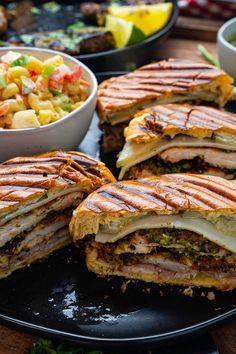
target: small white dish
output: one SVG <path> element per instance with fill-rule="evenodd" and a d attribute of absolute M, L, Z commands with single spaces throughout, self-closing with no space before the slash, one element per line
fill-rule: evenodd
<path fill-rule="evenodd" d="M 88 67 L 76 59 L 63 53 L 45 49 L 18 47 L 10 47 L 6 48 L 0 48 L 0 57 L 10 51 L 15 51 L 27 55 L 31 55 L 41 60 L 47 59 L 55 55 L 59 55 L 63 57 L 65 64 L 72 68 L 79 64 L 83 67 L 83 78 L 90 83 L 90 94 L 86 101 L 79 107 L 60 120 L 54 122 L 37 128 L 21 129 L 4 129 L 0 130 L 0 162 L 16 156 L 25 155 L 29 155 L 46 152 L 53 149 L 70 150 L 75 150 L 84 137 L 88 129 L 95 110 L 96 103 L 97 81 L 95 76 Z"/>
<path fill-rule="evenodd" d="M 227 72 L 230 76 L 234 78 L 235 84 L 236 82 L 236 47 L 231 44 L 228 42 L 229 38 L 234 34 L 236 38 L 236 17 L 235 17 L 223 24 L 221 28 L 219 30 L 217 36 L 217 47 L 220 64 L 222 69 Z"/>

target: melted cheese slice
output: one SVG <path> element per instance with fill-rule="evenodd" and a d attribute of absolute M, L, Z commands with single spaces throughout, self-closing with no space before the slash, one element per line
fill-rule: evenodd
<path fill-rule="evenodd" d="M 142 143 L 128 142 L 124 145 L 123 149 L 120 153 L 117 163 L 117 167 L 122 167 L 120 172 L 119 179 L 122 179 L 124 175 L 131 167 L 152 157 L 157 155 L 165 150 L 175 147 L 208 147 L 236 151 L 236 145 L 232 143 L 226 143 L 227 140 L 219 139 L 216 141 L 206 138 L 196 138 L 189 136 L 182 135 L 176 137 L 172 139 L 166 138 L 148 143 Z"/>
<path fill-rule="evenodd" d="M 179 103 L 185 101 L 189 101 L 193 100 L 200 99 L 207 101 L 217 101 L 217 98 L 215 93 L 213 92 L 201 91 L 195 91 L 197 92 L 188 93 L 183 95 L 179 94 L 174 95 L 170 97 L 166 96 L 168 94 L 162 95 L 162 100 L 160 97 L 157 99 L 148 99 L 137 103 L 134 107 L 130 107 L 126 110 L 118 111 L 111 112 L 108 116 L 108 120 L 113 126 L 131 119 L 129 118 L 136 113 L 137 113 L 137 109 L 146 109 L 152 107 L 157 104 L 158 104 Z"/>
<path fill-rule="evenodd" d="M 101 232 L 103 230 L 99 230 L 94 240 L 101 243 L 106 243 L 108 242 L 113 243 L 127 235 L 137 230 L 143 229 L 160 228 L 173 228 L 187 230 L 195 232 L 205 238 L 234 253 L 236 252 L 236 236 L 226 234 L 218 230 L 215 225 L 201 217 L 191 217 L 183 215 L 167 215 L 163 216 L 153 215 L 149 215 L 136 218 L 131 222 L 123 227 L 116 233 Z"/>

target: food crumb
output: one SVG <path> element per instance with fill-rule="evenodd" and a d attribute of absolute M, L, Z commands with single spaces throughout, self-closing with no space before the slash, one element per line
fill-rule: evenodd
<path fill-rule="evenodd" d="M 130 282 L 130 280 L 127 281 L 122 283 L 121 288 L 121 292 L 124 293 L 126 292 L 127 288 L 127 286 Z"/>
<path fill-rule="evenodd" d="M 208 292 L 207 295 L 207 299 L 211 301 L 214 300 L 215 300 L 215 296 L 214 292 L 210 291 L 212 292 Z"/>
<path fill-rule="evenodd" d="M 163 296 L 164 294 L 162 290 L 160 290 L 159 294 L 160 292 L 160 296 Z"/>
<path fill-rule="evenodd" d="M 206 296 L 204 292 L 201 292 L 201 297 L 205 297 Z"/>
<path fill-rule="evenodd" d="M 193 295 L 193 291 L 192 287 L 187 287 L 189 288 L 185 288 L 183 291 L 183 294 L 186 296 L 192 297 Z"/>

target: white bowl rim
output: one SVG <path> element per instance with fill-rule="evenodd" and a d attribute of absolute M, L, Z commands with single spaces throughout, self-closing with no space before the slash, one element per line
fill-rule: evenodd
<path fill-rule="evenodd" d="M 235 23 L 236 25 L 236 17 L 233 18 L 224 23 L 220 28 L 218 32 L 218 40 L 222 41 L 223 44 L 230 49 L 234 51 L 236 51 L 236 47 L 231 44 L 224 38 L 223 34 L 226 29 L 229 26 L 233 23 Z"/>
<path fill-rule="evenodd" d="M 35 132 L 42 132 L 40 131 L 51 129 L 56 126 L 64 123 L 68 119 L 72 117 L 77 113 L 84 110 L 91 102 L 97 94 L 97 87 L 98 85 L 97 80 L 94 74 L 87 66 L 77 59 L 65 53 L 48 49 L 41 48 L 27 47 L 22 47 L 13 46 L 9 47 L 0 47 L 0 57 L 2 52 L 9 51 L 17 51 L 19 52 L 24 51 L 43 52 L 48 53 L 54 55 L 60 55 L 75 63 L 81 65 L 84 71 L 90 76 L 92 83 L 92 90 L 89 96 L 81 105 L 71 112 L 64 117 L 54 122 L 41 126 L 37 128 L 32 128 L 10 129 L 0 129 L 0 135 L 4 135 L 25 134 Z"/>

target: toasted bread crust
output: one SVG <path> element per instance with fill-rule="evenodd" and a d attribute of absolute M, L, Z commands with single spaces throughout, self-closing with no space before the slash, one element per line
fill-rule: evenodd
<path fill-rule="evenodd" d="M 236 212 L 236 184 L 220 177 L 203 175 L 185 174 L 172 174 L 159 177 L 151 177 L 141 180 L 116 182 L 102 187 L 87 197 L 74 212 L 70 225 L 70 231 L 75 241 L 89 234 L 97 233 L 99 228 L 100 224 L 105 224 L 115 219 L 133 217 L 144 213 L 153 212 L 160 214 L 173 214 L 182 211 L 196 211 L 209 214 L 213 213 L 219 215 L 223 212 L 225 214 L 231 214 Z"/>
<path fill-rule="evenodd" d="M 213 101 L 220 106 L 223 106 L 231 97 L 233 93 L 232 79 L 222 70 L 210 65 L 202 63 L 196 63 L 191 61 L 175 59 L 171 59 L 158 62 L 144 66 L 128 74 L 114 78 L 109 79 L 100 84 L 98 92 L 98 96 L 97 107 L 101 122 L 109 121 L 109 115 L 119 111 L 127 110 L 136 105 L 143 102 L 145 107 L 145 101 L 149 100 L 152 105 L 158 104 L 158 100 L 163 99 L 167 99 L 175 95 L 181 95 L 182 99 L 186 94 L 186 101 L 193 100 L 187 97 L 193 91 L 198 91 L 212 92 L 212 90 L 217 94 Z M 204 100 L 200 94 L 198 98 Z"/>
<path fill-rule="evenodd" d="M 70 185 L 74 185 L 78 184 L 84 192 L 89 193 L 100 187 L 106 183 L 116 181 L 113 176 L 103 163 L 96 160 L 79 152 L 67 152 L 55 151 L 29 157 L 17 157 L 0 164 L 0 211 L 5 212 L 19 206 L 21 202 L 42 196 L 50 189 L 63 189 Z"/>
<path fill-rule="evenodd" d="M 140 112 L 130 121 L 129 125 L 125 130 L 125 135 L 126 141 L 133 141 L 137 143 L 147 143 L 155 140 L 159 140 L 166 136 L 170 136 L 172 137 L 178 134 L 183 134 L 195 137 L 206 138 L 210 138 L 213 134 L 218 132 L 223 133 L 230 134 L 236 137 L 236 115 L 232 113 L 227 112 L 210 107 L 202 106 L 183 105 L 173 104 L 169 104 L 167 105 L 158 105 Z"/>

